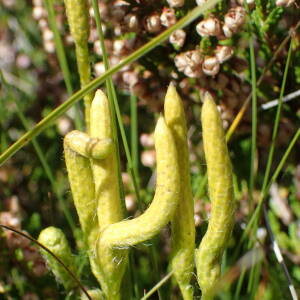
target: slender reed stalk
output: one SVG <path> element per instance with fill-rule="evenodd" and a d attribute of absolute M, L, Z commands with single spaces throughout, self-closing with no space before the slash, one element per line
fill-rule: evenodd
<path fill-rule="evenodd" d="M 170 279 L 173 274 L 171 271 L 170 273 L 169 273 L 163 278 L 146 294 L 141 298 L 141 300 L 145 300 L 149 298 L 151 296 L 164 284 Z"/>
<path fill-rule="evenodd" d="M 257 103 L 256 80 L 256 63 L 254 49 L 254 38 L 255 37 L 251 36 L 250 41 L 250 51 L 251 73 L 252 95 L 252 120 L 251 125 L 252 123 L 251 138 L 251 156 L 250 165 L 249 188 L 249 197 L 250 207 L 254 206 L 253 205 L 253 192 L 255 183 L 255 179 L 256 175 L 255 175 L 256 153 L 256 148 L 257 126 Z"/>
<path fill-rule="evenodd" d="M 272 163 L 275 149 L 275 145 L 277 137 L 279 126 L 283 100 L 287 78 L 288 72 L 289 66 L 290 68 L 290 63 L 292 51 L 292 46 L 293 40 L 291 40 L 285 66 L 282 83 L 280 91 L 279 99 L 277 108 L 276 113 L 273 130 L 272 136 L 272 140 L 269 153 L 268 158 L 265 174 L 263 182 L 262 190 L 263 194 L 265 190 L 269 179 L 271 168 Z"/>
<path fill-rule="evenodd" d="M 137 101 L 137 97 L 131 94 L 130 99 L 130 117 L 131 115 L 130 121 L 131 119 L 130 127 L 131 131 L 130 132 L 131 147 L 132 163 L 134 174 L 136 174 L 136 179 L 138 187 L 139 185 L 139 178 L 138 174 L 139 164 L 138 159 L 139 155 L 138 142 L 138 122 Z"/>

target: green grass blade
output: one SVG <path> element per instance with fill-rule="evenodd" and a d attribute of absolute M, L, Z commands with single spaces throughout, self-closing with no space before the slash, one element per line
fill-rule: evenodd
<path fill-rule="evenodd" d="M 254 206 L 253 199 L 253 195 L 256 173 L 255 175 L 256 154 L 256 150 L 257 128 L 257 93 L 256 88 L 257 90 L 256 81 L 256 64 L 254 48 L 254 36 L 252 32 L 250 27 L 249 30 L 251 35 L 249 43 L 250 57 L 251 78 L 252 92 L 252 119 L 251 126 L 252 124 L 251 135 L 251 155 L 250 164 L 249 187 L 249 203 L 250 211 L 252 211 Z M 249 292 L 253 290 L 254 286 L 256 270 L 257 266 L 253 264 L 250 269 L 250 273 L 247 290 Z"/>
<path fill-rule="evenodd" d="M 74 94 L 67 100 L 49 114 L 26 133 L 5 151 L 0 156 L 0 166 L 11 157 L 15 153 L 26 145 L 29 141 L 40 133 L 64 113 L 73 105 L 87 94 L 95 89 L 109 77 L 118 71 L 126 65 L 135 61 L 150 51 L 163 42 L 176 30 L 184 27 L 192 22 L 207 10 L 214 6 L 219 0 L 212 0 L 201 6 L 195 8 L 189 13 L 175 24 L 151 40 L 143 46 L 125 58 L 118 64 L 109 69 L 102 75 L 92 81 Z"/>
<path fill-rule="evenodd" d="M 129 254 L 130 260 L 128 265 L 129 269 L 130 275 L 131 284 L 133 284 L 133 293 L 135 297 L 135 299 L 140 299 L 139 281 L 140 281 L 138 277 L 139 277 L 136 271 L 135 270 L 135 255 L 134 251 L 130 251 Z"/>
<path fill-rule="evenodd" d="M 276 114 L 273 130 L 272 136 L 272 140 L 270 149 L 265 173 L 264 178 L 262 189 L 262 194 L 266 188 L 268 181 L 270 173 L 273 157 L 275 149 L 275 142 L 276 142 L 279 125 L 283 101 L 283 97 L 285 90 L 286 83 L 288 71 L 290 63 L 292 50 L 292 40 L 291 40 L 289 48 L 284 72 L 283 77 L 278 104 Z"/>
<path fill-rule="evenodd" d="M 158 257 L 157 252 L 155 248 L 155 243 L 153 238 L 153 242 L 149 249 L 149 251 L 151 266 L 153 267 L 154 277 L 154 278 L 157 282 L 160 278 L 160 274 L 161 274 L 160 270 L 160 266 L 158 263 Z M 156 289 L 158 296 L 158 300 L 163 300 L 163 297 L 160 289 L 160 285 L 155 287 L 158 289 Z"/>
<path fill-rule="evenodd" d="M 173 274 L 173 272 L 171 272 L 168 274 L 153 287 L 148 293 L 143 296 L 140 300 L 144 300 L 149 299 L 149 297 L 155 293 L 158 289 L 170 279 Z"/>
<path fill-rule="evenodd" d="M 136 176 L 137 184 L 139 185 L 140 180 L 139 179 L 139 174 L 138 170 L 139 168 L 139 164 L 138 137 L 138 123 L 137 102 L 137 97 L 131 94 L 130 99 L 130 117 L 131 115 L 130 121 L 131 119 L 130 125 L 131 125 L 130 129 L 131 135 L 130 133 L 131 143 L 132 164 L 132 165 L 134 172 Z"/>
<path fill-rule="evenodd" d="M 255 169 L 256 153 L 256 149 L 257 127 L 257 103 L 256 80 L 256 65 L 254 49 L 254 38 L 253 34 L 251 34 L 250 41 L 250 55 L 251 73 L 252 95 L 252 120 L 251 143 L 251 160 L 250 165 L 249 188 L 249 196 L 250 208 L 254 207 L 253 206 L 253 193 L 255 181 Z"/>
<path fill-rule="evenodd" d="M 234 295 L 234 299 L 232 300 L 239 300 L 240 298 L 240 294 L 242 287 L 242 285 L 244 281 L 246 273 L 246 269 L 244 267 L 241 271 L 241 273 L 238 280 L 236 290 Z"/>

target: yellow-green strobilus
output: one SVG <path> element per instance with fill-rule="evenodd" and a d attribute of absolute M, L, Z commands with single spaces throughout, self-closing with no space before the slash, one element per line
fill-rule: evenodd
<path fill-rule="evenodd" d="M 212 299 L 213 287 L 217 284 L 220 277 L 221 267 L 221 260 L 223 252 L 230 237 L 234 223 L 235 203 L 233 192 L 232 168 L 230 160 L 220 114 L 214 101 L 210 94 L 206 93 L 204 97 L 204 101 L 201 114 L 204 150 L 207 165 L 208 183 L 209 195 L 212 207 L 207 231 L 202 240 L 199 247 L 196 251 L 196 261 L 198 282 L 202 292 L 202 300 L 207 300 Z"/>

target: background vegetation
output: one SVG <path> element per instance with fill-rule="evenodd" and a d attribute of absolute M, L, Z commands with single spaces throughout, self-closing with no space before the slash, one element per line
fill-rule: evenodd
<path fill-rule="evenodd" d="M 142 206 L 138 206 L 126 154 L 120 137 L 120 149 L 126 208 L 131 216 L 137 215 L 151 202 L 155 180 L 155 157 L 152 134 L 155 122 L 162 109 L 165 91 L 170 81 L 174 82 L 185 103 L 188 126 L 192 182 L 195 206 L 195 224 L 197 228 L 197 245 L 205 233 L 210 212 L 210 204 L 207 196 L 204 158 L 202 147 L 200 117 L 202 92 L 208 90 L 216 97 L 224 122 L 224 127 L 228 130 L 229 146 L 234 168 L 234 188 L 238 206 L 234 231 L 222 263 L 223 274 L 218 299 L 297 299 L 300 287 L 300 206 L 299 115 L 300 60 L 299 5 L 296 1 L 267 1 L 223 1 L 184 28 L 185 38 L 183 42 L 180 35 L 156 44 L 154 49 L 112 76 L 116 91 L 121 114 L 121 119 L 132 157 L 130 165 L 137 174 L 137 185 Z M 0 110 L 0 152 L 4 154 L 6 149 L 80 88 L 74 46 L 67 24 L 63 1 L 1 0 L 0 19 L 0 67 L 1 71 Z M 24 232 L 35 238 L 43 228 L 52 225 L 63 229 L 77 254 L 81 283 L 90 288 L 98 286 L 89 270 L 87 257 L 83 250 L 82 238 L 68 185 L 62 149 L 62 141 L 65 134 L 73 128 L 83 129 L 83 105 L 81 100 L 41 130 L 41 134 L 31 139 L 29 144 L 7 159 L 2 154 L 0 174 L 0 223 Z M 177 7 L 173 1 L 129 1 L 99 1 L 105 36 L 104 40 L 110 64 L 115 65 L 134 51 L 166 30 L 196 5 L 192 0 L 185 1 L 184 5 Z M 11 231 L 3 230 L 0 237 L 0 299 L 74 299 L 74 293 L 67 294 L 48 270 L 35 244 Z M 167 227 L 158 237 L 134 249 L 127 284 L 128 299 L 139 299 L 167 274 L 168 258 L 170 251 L 170 233 Z M 91 8 L 89 50 L 93 79 L 104 73 L 103 56 Z M 150 299 L 180 299 L 179 289 L 168 280 Z M 245 4 L 243 20 L 236 20 L 231 28 L 232 36 L 225 32 L 226 16 Z M 202 32 L 197 26 L 201 20 L 213 19 L 214 27 L 204 26 Z M 216 60 L 223 46 L 227 47 L 228 60 Z M 202 58 L 192 56 L 192 51 L 200 51 Z M 197 297 L 200 293 L 194 277 L 193 281 Z"/>

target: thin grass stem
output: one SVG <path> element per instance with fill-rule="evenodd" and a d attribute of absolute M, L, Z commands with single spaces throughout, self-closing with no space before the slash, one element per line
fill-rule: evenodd
<path fill-rule="evenodd" d="M 258 263 L 256 264 L 252 263 L 254 264 L 251 265 L 249 278 L 248 283 L 247 292 L 251 295 L 250 298 L 251 299 L 253 299 L 253 295 L 255 295 L 256 290 L 255 286 L 257 282 L 257 276 L 259 277 L 258 269 L 259 269 Z M 253 262 L 255 261 L 255 257 L 253 257 Z"/>
<path fill-rule="evenodd" d="M 251 32 L 250 43 L 250 55 L 251 73 L 252 95 L 252 119 L 251 142 L 251 158 L 250 165 L 249 188 L 249 196 L 250 208 L 252 211 L 253 203 L 253 195 L 255 180 L 256 175 L 255 175 L 256 153 L 256 149 L 257 127 L 257 95 L 256 88 L 257 90 L 256 83 L 256 63 L 254 49 L 254 38 L 252 33 Z"/>
<path fill-rule="evenodd" d="M 138 186 L 140 181 L 138 175 L 139 163 L 138 156 L 139 158 L 138 151 L 138 123 L 137 102 L 137 97 L 133 95 L 130 95 L 130 116 L 131 116 L 130 120 L 131 120 L 130 124 L 130 128 L 131 136 L 130 134 L 131 140 L 131 145 L 132 163 L 133 169 L 136 175 L 136 179 Z"/>
<path fill-rule="evenodd" d="M 246 268 L 242 268 L 241 273 L 239 277 L 236 289 L 234 296 L 234 299 L 232 300 L 239 300 L 240 298 L 240 293 L 242 288 L 242 284 L 243 284 L 245 278 L 246 272 L 247 271 Z"/>
<path fill-rule="evenodd" d="M 289 48 L 283 76 L 283 79 L 280 92 L 279 100 L 277 108 L 276 115 L 274 123 L 272 136 L 272 140 L 268 157 L 268 159 L 265 173 L 262 188 L 262 193 L 264 193 L 264 191 L 267 185 L 270 173 L 275 149 L 275 145 L 277 137 L 280 119 L 283 101 L 283 97 L 285 90 L 286 82 L 291 58 L 292 48 L 292 40 L 291 40 Z"/>
<path fill-rule="evenodd" d="M 160 268 L 158 263 L 157 252 L 155 251 L 154 242 L 149 249 L 150 255 L 150 260 L 154 270 L 154 277 L 156 281 L 159 280 L 160 276 Z M 161 293 L 160 286 L 157 287 L 158 298 L 159 300 L 163 300 L 163 297 Z"/>
<path fill-rule="evenodd" d="M 131 282 L 133 282 L 133 292 L 136 298 L 136 299 L 140 299 L 139 283 L 138 285 L 138 283 L 139 281 L 137 277 L 137 273 L 135 271 L 135 259 L 134 252 L 132 251 L 130 251 L 129 256 L 130 261 L 129 262 L 129 270 L 131 278 Z"/>
<path fill-rule="evenodd" d="M 163 285 L 170 279 L 173 274 L 173 272 L 171 272 L 168 274 L 161 280 L 147 293 L 139 300 L 145 300 L 147 299 L 152 295 Z"/>

